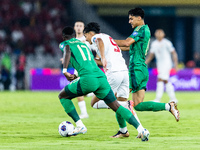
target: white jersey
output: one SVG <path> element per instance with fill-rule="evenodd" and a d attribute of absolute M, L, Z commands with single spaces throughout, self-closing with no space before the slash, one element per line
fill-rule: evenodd
<path fill-rule="evenodd" d="M 160 41 L 157 40 L 153 41 L 150 49 L 150 52 L 155 54 L 156 60 L 156 62 L 158 70 L 166 67 L 166 66 L 170 68 L 172 68 L 172 63 L 171 52 L 175 50 L 174 46 L 173 45 L 170 41 L 165 38 Z"/>
<path fill-rule="evenodd" d="M 95 50 L 96 52 L 99 56 L 101 58 L 100 52 L 97 46 L 97 38 L 101 38 L 104 44 L 104 45 L 105 51 L 104 49 L 105 56 L 107 63 L 107 70 L 106 74 L 110 72 L 121 71 L 128 70 L 124 59 L 122 56 L 121 50 L 115 42 L 110 36 L 106 34 L 101 33 L 93 36 L 91 40 L 94 46 L 95 46 Z"/>
<path fill-rule="evenodd" d="M 83 37 L 75 38 L 86 44 L 89 48 L 91 51 L 91 45 L 90 45 L 88 41 L 87 43 L 85 36 L 81 36 Z"/>

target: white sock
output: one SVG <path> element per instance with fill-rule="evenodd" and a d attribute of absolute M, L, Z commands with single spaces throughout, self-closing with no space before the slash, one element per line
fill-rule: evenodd
<path fill-rule="evenodd" d="M 119 101 L 117 100 L 120 105 L 126 108 L 128 108 L 128 102 L 126 101 Z"/>
<path fill-rule="evenodd" d="M 81 120 L 82 119 L 78 120 L 76 123 L 75 121 L 76 125 L 76 126 L 85 127 L 85 126 Z"/>
<path fill-rule="evenodd" d="M 127 129 L 127 127 L 122 128 L 118 129 L 123 133 L 126 133 Z"/>
<path fill-rule="evenodd" d="M 174 89 L 173 85 L 169 82 L 166 84 L 166 91 L 171 101 L 172 100 L 176 100 Z"/>
<path fill-rule="evenodd" d="M 168 112 L 170 110 L 170 106 L 169 103 L 167 103 L 165 104 L 165 108 Z"/>
<path fill-rule="evenodd" d="M 82 101 L 78 102 L 79 107 L 81 111 L 81 114 L 87 114 L 86 104 L 85 101 Z"/>
<path fill-rule="evenodd" d="M 136 119 L 140 124 L 142 127 L 142 125 L 135 111 L 133 109 L 134 115 L 134 116 Z"/>
<path fill-rule="evenodd" d="M 100 100 L 94 104 L 93 107 L 93 108 L 98 109 L 108 109 L 110 107 L 108 106 L 107 106 L 105 102 L 102 100 Z"/>
<path fill-rule="evenodd" d="M 137 129 L 138 133 L 141 133 L 144 129 L 142 125 L 139 125 Z"/>
<path fill-rule="evenodd" d="M 162 97 L 164 92 L 164 82 L 160 81 L 158 83 L 157 81 L 156 94 L 156 100 L 159 100 L 159 102 Z"/>

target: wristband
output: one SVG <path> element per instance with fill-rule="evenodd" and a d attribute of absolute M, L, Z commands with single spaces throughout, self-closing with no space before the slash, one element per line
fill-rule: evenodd
<path fill-rule="evenodd" d="M 67 72 L 67 68 L 63 68 L 62 73 L 65 74 L 63 73 Z"/>

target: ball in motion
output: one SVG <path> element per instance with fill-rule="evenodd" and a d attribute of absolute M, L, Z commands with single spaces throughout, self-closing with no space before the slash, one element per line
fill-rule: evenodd
<path fill-rule="evenodd" d="M 67 121 L 62 121 L 64 122 L 60 123 L 58 130 L 60 135 L 64 137 L 68 137 L 69 135 L 68 134 L 72 132 L 73 132 L 74 128 L 74 126 L 71 122 Z"/>

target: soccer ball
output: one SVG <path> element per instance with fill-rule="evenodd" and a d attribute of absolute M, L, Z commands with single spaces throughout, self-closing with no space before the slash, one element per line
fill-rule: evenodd
<path fill-rule="evenodd" d="M 64 137 L 68 137 L 69 136 L 68 133 L 72 132 L 74 130 L 74 126 L 71 122 L 67 121 L 63 121 L 62 124 L 61 122 L 58 128 L 58 131 L 60 135 Z"/>

